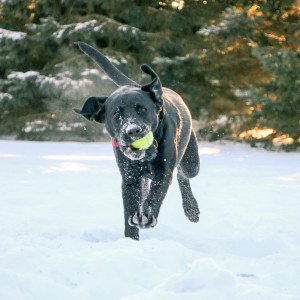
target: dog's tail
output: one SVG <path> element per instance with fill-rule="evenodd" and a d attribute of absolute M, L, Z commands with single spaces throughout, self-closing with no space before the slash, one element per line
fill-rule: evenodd
<path fill-rule="evenodd" d="M 83 42 L 80 42 L 80 41 L 76 43 L 83 52 L 94 60 L 97 64 L 112 80 L 117 86 L 131 85 L 136 86 L 140 86 L 139 84 L 129 78 L 125 75 L 112 64 L 107 57 L 91 46 Z"/>

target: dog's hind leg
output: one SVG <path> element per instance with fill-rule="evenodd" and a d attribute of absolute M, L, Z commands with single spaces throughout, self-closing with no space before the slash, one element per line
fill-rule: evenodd
<path fill-rule="evenodd" d="M 194 177 L 198 174 L 200 166 L 200 161 L 198 151 L 198 146 L 195 134 L 192 130 L 190 139 L 184 155 L 177 169 L 178 169 L 177 177 L 182 197 L 184 213 L 191 222 L 199 222 L 199 216 L 200 212 L 198 207 L 198 203 L 193 195 L 190 184 L 189 179 Z"/>
<path fill-rule="evenodd" d="M 184 212 L 188 219 L 192 222 L 198 222 L 199 220 L 199 215 L 200 213 L 197 202 L 193 195 L 190 185 L 189 179 L 184 176 L 179 173 L 181 173 L 179 167 L 178 170 L 177 177 L 182 197 L 183 203 L 182 201 L 183 205 Z"/>
<path fill-rule="evenodd" d="M 187 178 L 192 178 L 196 176 L 199 172 L 200 166 L 200 160 L 198 150 L 198 145 L 196 137 L 194 131 L 192 130 L 189 142 L 188 143 L 187 147 L 179 165 L 183 175 Z"/>

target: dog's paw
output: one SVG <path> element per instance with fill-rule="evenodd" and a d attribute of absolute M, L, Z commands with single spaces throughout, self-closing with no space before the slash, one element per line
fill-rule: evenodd
<path fill-rule="evenodd" d="M 191 197 L 191 198 L 184 199 L 183 204 L 184 212 L 188 219 L 192 222 L 197 223 L 199 220 L 200 210 L 199 210 L 197 202 L 195 198 Z"/>
<path fill-rule="evenodd" d="M 157 223 L 157 219 L 153 215 L 144 213 L 136 212 L 134 215 L 129 217 L 128 222 L 130 226 L 137 227 L 141 228 L 141 229 L 154 227 Z"/>

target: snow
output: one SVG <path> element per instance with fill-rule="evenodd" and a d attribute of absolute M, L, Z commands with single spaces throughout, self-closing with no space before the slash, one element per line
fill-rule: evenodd
<path fill-rule="evenodd" d="M 40 120 L 36 120 L 31 122 L 26 122 L 24 128 L 23 126 L 22 131 L 26 133 L 35 132 L 44 132 L 49 126 L 48 122 L 46 121 Z"/>
<path fill-rule="evenodd" d="M 0 92 L 0 102 L 4 100 L 4 99 L 7 100 L 5 99 L 12 100 L 13 98 L 13 96 L 12 95 L 8 93 L 4 93 Z"/>
<path fill-rule="evenodd" d="M 248 90 L 234 89 L 233 92 L 235 96 L 243 98 L 247 97 L 248 99 L 251 95 L 251 92 Z"/>
<path fill-rule="evenodd" d="M 66 76 L 71 76 L 70 73 L 66 72 L 56 74 L 55 77 L 51 76 L 46 76 L 42 75 L 38 72 L 34 71 L 20 72 L 12 72 L 6 77 L 10 80 L 17 80 L 24 81 L 32 78 L 36 83 L 42 90 L 57 88 L 61 88 L 63 90 L 75 90 L 77 92 L 87 89 L 91 88 L 93 86 L 93 82 L 90 78 L 94 76 L 98 77 L 95 71 L 86 69 L 85 71 L 80 74 L 84 77 L 77 80 L 71 79 Z M 99 72 L 99 78 L 102 80 L 106 80 L 108 76 L 102 76 Z M 89 78 L 83 78 L 87 76 Z"/>
<path fill-rule="evenodd" d="M 24 81 L 28 79 L 29 78 L 35 78 L 39 76 L 40 75 L 39 72 L 33 71 L 29 71 L 25 72 L 12 72 L 6 77 L 11 80 L 12 79 L 16 79 Z"/>
<path fill-rule="evenodd" d="M 172 59 L 171 59 L 167 57 L 155 57 L 153 61 L 151 62 L 154 64 L 171 64 L 175 63 L 179 61 L 179 62 L 183 62 L 189 59 L 190 55 L 185 55 L 187 56 L 176 56 Z"/>
<path fill-rule="evenodd" d="M 60 40 L 64 37 L 65 33 L 70 36 L 71 35 L 79 31 L 94 30 L 94 28 L 97 24 L 98 23 L 97 20 L 94 19 L 92 20 L 81 23 L 74 23 L 63 25 L 59 25 L 60 28 L 55 32 L 51 35 L 55 38 L 59 40 Z"/>
<path fill-rule="evenodd" d="M 47 130 L 48 129 L 52 130 L 54 125 L 50 125 L 48 121 L 40 120 L 39 119 L 34 121 L 28 122 L 26 122 L 24 127 L 21 130 L 26 133 L 35 132 L 43 132 Z M 87 125 L 83 122 L 58 122 L 56 125 L 56 130 L 63 132 L 67 131 L 71 131 L 77 128 L 83 128 Z"/>
<path fill-rule="evenodd" d="M 59 40 L 62 38 L 66 30 L 67 30 L 75 26 L 74 24 L 69 24 L 65 25 L 61 25 L 59 30 L 58 30 L 52 34 L 53 37 Z"/>
<path fill-rule="evenodd" d="M 82 76 L 87 76 L 91 75 L 100 76 L 101 74 L 98 69 L 86 69 L 82 72 L 81 73 Z"/>
<path fill-rule="evenodd" d="M 201 211 L 200 222 L 196 224 L 190 223 L 183 214 L 180 195 L 175 176 L 163 205 L 155 229 L 141 230 L 141 240 L 137 242 L 123 237 L 123 212 L 121 196 L 121 179 L 114 159 L 111 145 L 107 143 L 61 143 L 0 141 L 0 283 L 0 299 L 21 300 L 26 299 L 120 299 L 124 300 L 165 299 L 179 300 L 220 299 L 299 299 L 300 291 L 300 201 L 300 155 L 296 153 L 277 153 L 254 149 L 240 144 L 200 143 L 201 169 L 199 176 L 190 181 Z"/>
<path fill-rule="evenodd" d="M 240 12 L 233 7 L 231 7 L 226 9 L 226 11 L 224 15 L 224 20 L 216 25 L 212 24 L 204 26 L 197 31 L 196 34 L 204 36 L 208 36 L 212 34 L 218 34 L 225 31 L 231 26 L 236 24 L 238 20 L 240 13 Z"/>
<path fill-rule="evenodd" d="M 212 25 L 205 27 L 200 28 L 197 32 L 197 34 L 204 36 L 209 36 L 211 34 L 216 34 L 220 32 L 221 30 L 225 28 L 225 23 L 223 22 L 217 25 Z"/>
<path fill-rule="evenodd" d="M 127 32 L 131 31 L 131 34 L 134 36 L 138 34 L 139 30 L 138 28 L 132 26 L 124 25 L 120 25 L 119 27 L 118 25 L 118 30 L 123 32 Z"/>
<path fill-rule="evenodd" d="M 115 65 L 119 65 L 118 66 L 121 64 L 118 59 L 115 58 L 107 55 L 106 56 L 109 60 L 109 61 Z"/>
<path fill-rule="evenodd" d="M 153 64 L 172 64 L 173 62 L 173 60 L 167 57 L 155 57 L 153 61 Z"/>
<path fill-rule="evenodd" d="M 1 39 L 5 39 L 9 40 L 16 41 L 24 39 L 27 35 L 26 33 L 22 32 L 13 31 L 0 28 L 0 42 L 1 40 Z"/>
<path fill-rule="evenodd" d="M 83 122 L 68 123 L 66 122 L 58 122 L 57 126 L 57 130 L 60 131 L 71 131 L 76 128 L 83 128 L 87 125 Z"/>
<path fill-rule="evenodd" d="M 79 31 L 85 29 L 87 29 L 89 27 L 93 27 L 97 24 L 97 20 L 90 20 L 92 21 L 88 21 L 83 23 L 77 23 L 75 26 L 74 31 Z"/>
<path fill-rule="evenodd" d="M 74 87 L 77 91 L 91 87 L 94 83 L 89 79 L 85 78 L 77 79 L 79 80 L 74 80 L 70 78 L 64 77 L 59 74 L 58 73 L 56 77 L 50 77 L 42 75 L 40 75 L 37 79 L 37 83 L 40 84 L 41 89 L 45 89 L 48 86 L 60 87 L 63 90 L 68 90 Z"/>

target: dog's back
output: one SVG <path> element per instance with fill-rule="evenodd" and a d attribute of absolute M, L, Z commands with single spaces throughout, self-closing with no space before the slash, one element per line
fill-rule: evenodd
<path fill-rule="evenodd" d="M 190 138 L 192 126 L 191 117 L 190 113 L 186 105 L 180 95 L 172 90 L 167 88 L 163 88 L 163 95 L 165 111 L 167 118 L 169 118 L 170 129 L 169 135 L 174 137 L 173 139 L 176 144 L 177 154 L 177 165 L 180 161 L 184 153 Z"/>

